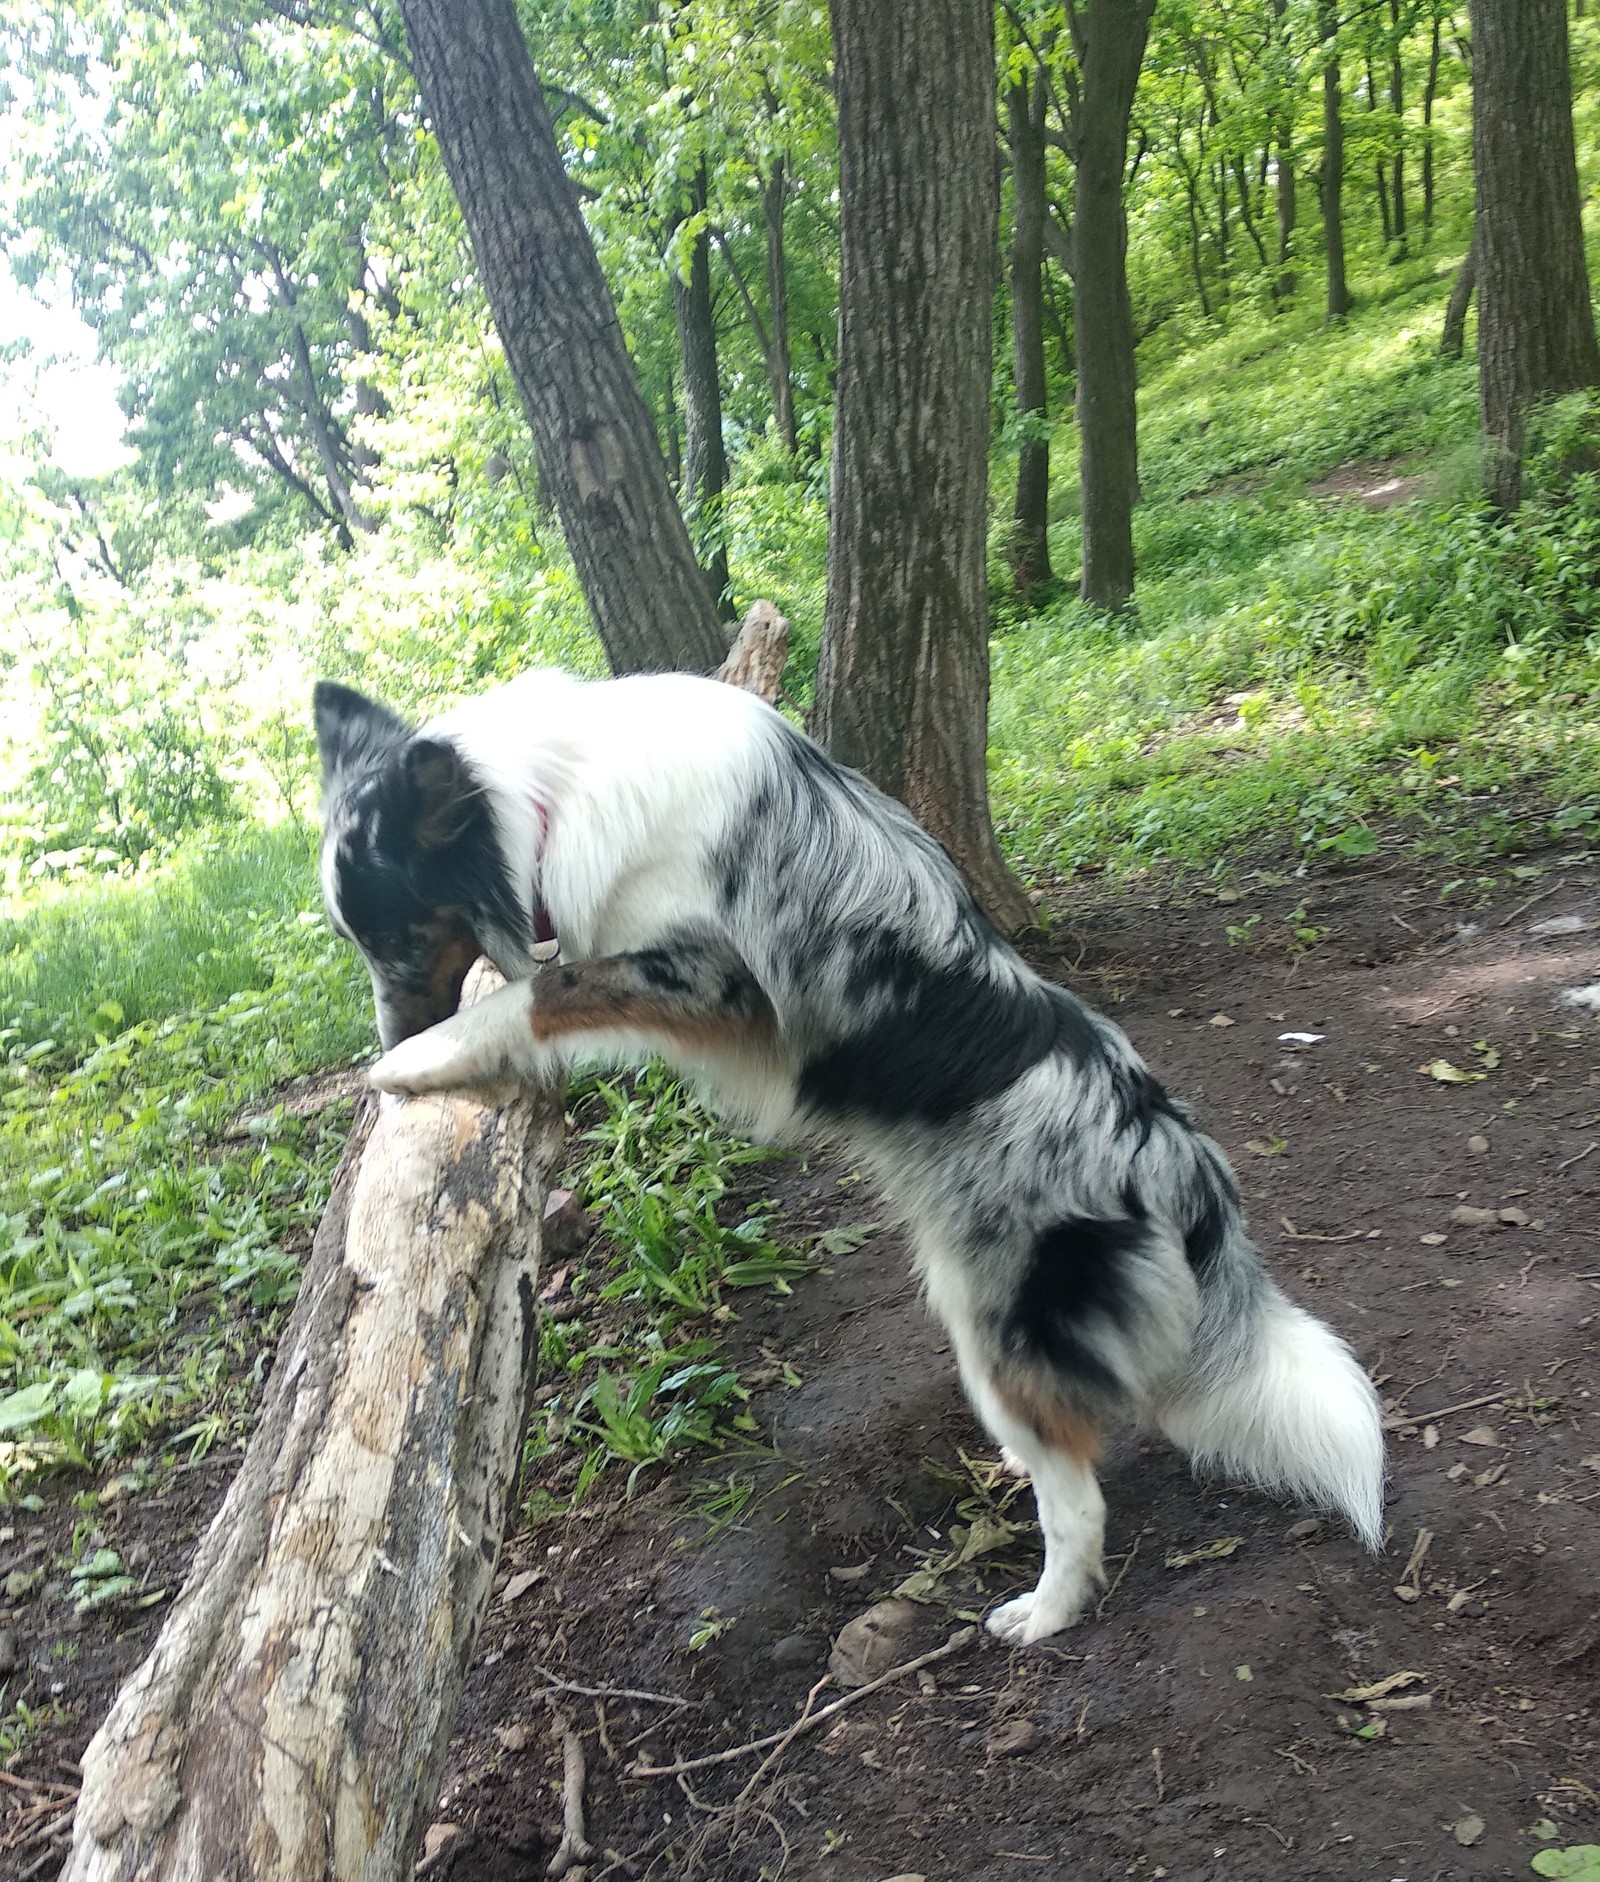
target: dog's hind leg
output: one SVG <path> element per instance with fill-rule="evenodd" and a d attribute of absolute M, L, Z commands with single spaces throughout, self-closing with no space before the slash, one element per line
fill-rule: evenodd
<path fill-rule="evenodd" d="M 989 1614 L 985 1624 L 994 1635 L 1020 1646 L 1046 1637 L 1078 1621 L 1104 1578 L 1101 1564 L 1106 1506 L 1093 1468 L 1100 1444 L 1093 1426 L 1061 1402 L 1048 1383 L 1019 1368 L 986 1366 L 976 1357 L 962 1364 L 964 1382 L 982 1420 L 1032 1482 L 1045 1548 L 1043 1572 L 1035 1589 L 1002 1604 Z"/>
<path fill-rule="evenodd" d="M 530 980 L 514 982 L 462 1012 L 392 1048 L 373 1068 L 370 1081 L 381 1090 L 413 1095 L 505 1080 L 541 1081 L 560 1074 L 577 1058 L 630 1064 L 656 1053 L 682 1065 L 770 1050 L 778 1029 L 771 1005 L 738 951 L 718 936 L 678 931 L 651 948 L 548 967 Z"/>

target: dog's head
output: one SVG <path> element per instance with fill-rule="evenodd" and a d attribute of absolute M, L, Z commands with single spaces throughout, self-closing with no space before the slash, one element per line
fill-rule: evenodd
<path fill-rule="evenodd" d="M 419 733 L 385 707 L 340 684 L 319 681 L 314 694 L 315 727 L 323 766 L 324 827 L 320 877 L 332 926 L 357 946 L 371 974 L 380 1036 L 385 1049 L 456 1012 L 465 976 L 488 936 L 515 932 L 527 922 L 510 887 L 490 808 L 467 762 L 453 742 Z"/>

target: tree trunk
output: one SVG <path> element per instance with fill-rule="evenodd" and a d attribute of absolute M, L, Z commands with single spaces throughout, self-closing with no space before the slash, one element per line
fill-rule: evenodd
<path fill-rule="evenodd" d="M 1324 136 L 1320 188 L 1326 255 L 1326 318 L 1331 321 L 1343 318 L 1352 306 L 1346 275 L 1342 207 L 1344 161 L 1340 55 L 1337 42 L 1338 26 L 1337 0 L 1319 0 L 1319 34 L 1324 45 L 1323 88 Z"/>
<path fill-rule="evenodd" d="M 768 365 L 777 430 L 791 459 L 798 454 L 798 439 L 794 408 L 788 307 L 784 217 L 787 194 L 786 162 L 780 153 L 760 188 L 766 234 L 767 272 L 771 330 Z"/>
<path fill-rule="evenodd" d="M 1479 320 L 1480 411 L 1489 451 L 1488 484 L 1494 501 L 1508 510 L 1520 500 L 1524 425 L 1529 408 L 1539 401 L 1600 382 L 1600 365 L 1586 265 L 1573 131 L 1566 0 L 1472 0 L 1474 153 Z"/>
<path fill-rule="evenodd" d="M 1477 263 L 1477 243 L 1475 233 L 1453 281 L 1447 304 L 1440 344 L 1440 353 L 1447 357 L 1460 359 L 1464 351 L 1465 323 L 1471 299 L 1476 285 Z"/>
<path fill-rule="evenodd" d="M 1048 410 L 1043 320 L 1044 240 L 1046 201 L 1045 87 L 1042 77 L 1031 75 L 1008 88 L 1007 105 L 1013 191 L 1011 274 L 1015 396 L 1023 422 L 1042 427 Z M 1036 583 L 1052 579 L 1048 543 L 1049 443 L 1047 436 L 1025 435 L 1019 451 L 1010 553 L 1014 583 L 1024 597 Z"/>
<path fill-rule="evenodd" d="M 1273 133 L 1276 173 L 1277 276 L 1274 290 L 1279 302 L 1288 302 L 1296 291 L 1297 277 L 1292 264 L 1298 210 L 1294 144 L 1295 103 L 1298 93 L 1288 35 L 1287 17 L 1288 0 L 1272 0 L 1275 39 L 1274 46 L 1285 96 Z"/>
<path fill-rule="evenodd" d="M 1123 190 L 1129 120 L 1154 0 L 1092 0 L 1081 18 L 1080 79 L 1075 236 L 1077 269 L 1075 311 L 1079 369 L 1076 406 L 1080 443 L 1080 494 L 1083 536 L 1081 598 L 1095 606 L 1115 611 L 1128 605 L 1134 586 L 1132 511 L 1138 494 L 1135 341 L 1126 269 L 1127 228 Z"/>
<path fill-rule="evenodd" d="M 457 1097 L 365 1106 L 357 1118 L 247 1454 L 150 1655 L 128 1682 L 87 1750 L 66 1882 L 403 1882 L 433 1812 L 454 1714 L 513 1502 L 535 1352 L 534 1291 L 543 1185 L 563 1143 L 560 1095 L 510 1093 L 500 1108 Z"/>
<path fill-rule="evenodd" d="M 417 80 L 471 236 L 480 274 L 598 632 L 615 672 L 681 668 L 707 672 L 723 658 L 727 643 L 668 482 L 661 452 L 625 346 L 619 321 L 560 153 L 512 0 L 400 0 Z"/>
<path fill-rule="evenodd" d="M 1424 134 L 1421 164 L 1423 205 L 1422 213 L 1424 241 L 1431 237 L 1435 216 L 1435 162 L 1432 129 L 1442 50 L 1443 8 L 1435 1 L 1431 30 L 1429 58 L 1424 87 L 1422 111 Z"/>
<path fill-rule="evenodd" d="M 672 282 L 675 319 L 683 371 L 684 444 L 682 474 L 683 510 L 692 535 L 701 537 L 702 568 L 719 616 L 731 622 L 734 618 L 722 508 L 727 481 L 727 465 L 723 432 L 716 333 L 710 281 L 710 234 L 703 221 L 708 201 L 707 169 L 702 158 L 690 187 L 690 213 L 702 220 L 690 243 L 687 272 L 673 269 Z"/>
<path fill-rule="evenodd" d="M 902 800 L 948 850 L 983 908 L 1006 931 L 1025 924 L 1031 907 L 1001 859 L 989 817 L 986 770 L 988 675 L 986 563 L 987 450 L 998 201 L 993 138 L 994 29 L 988 0 L 835 0 L 832 15 L 839 136 L 841 249 L 838 390 L 832 465 L 827 611 L 817 688 L 816 730 L 833 755 Z"/>
<path fill-rule="evenodd" d="M 1407 224 L 1405 184 L 1403 39 L 1400 0 L 1390 0 L 1391 21 L 1393 29 L 1390 70 L 1390 105 L 1395 116 L 1397 145 L 1392 160 L 1392 191 L 1394 236 L 1403 255 L 1407 238 Z"/>

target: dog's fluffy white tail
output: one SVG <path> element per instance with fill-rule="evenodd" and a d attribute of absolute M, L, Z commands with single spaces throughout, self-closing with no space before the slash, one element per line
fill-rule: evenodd
<path fill-rule="evenodd" d="M 1382 1544 L 1384 1453 L 1379 1402 L 1370 1380 L 1347 1345 L 1324 1324 L 1291 1303 L 1263 1276 L 1242 1327 L 1235 1322 L 1230 1339 L 1202 1342 L 1194 1372 L 1159 1408 L 1158 1421 L 1169 1438 L 1192 1455 L 1194 1463 L 1343 1514 L 1365 1546 L 1377 1552 Z"/>

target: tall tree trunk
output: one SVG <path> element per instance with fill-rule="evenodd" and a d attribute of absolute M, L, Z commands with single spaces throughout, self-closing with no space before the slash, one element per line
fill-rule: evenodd
<path fill-rule="evenodd" d="M 512 0 L 400 0 L 417 82 L 473 242 L 479 272 L 595 624 L 614 670 L 712 669 L 726 652 L 726 641 L 666 475 L 662 456 L 573 187 L 563 168 L 549 116 Z"/>
<path fill-rule="evenodd" d="M 1479 316 L 1480 411 L 1490 454 L 1488 481 L 1493 500 L 1508 510 L 1520 500 L 1525 417 L 1535 402 L 1600 382 L 1600 365 L 1585 257 L 1573 129 L 1566 0 L 1472 0 L 1474 153 Z"/>
<path fill-rule="evenodd" d="M 1442 48 L 1443 7 L 1435 0 L 1431 29 L 1429 58 L 1423 93 L 1422 115 L 1424 131 L 1422 158 L 1423 228 L 1425 241 L 1431 236 L 1435 217 L 1435 161 L 1432 132 L 1434 104 L 1436 100 Z"/>
<path fill-rule="evenodd" d="M 760 188 L 766 235 L 767 272 L 771 330 L 768 364 L 776 428 L 791 459 L 797 455 L 798 439 L 794 408 L 788 306 L 784 216 L 788 185 L 785 158 L 779 153 Z"/>
<path fill-rule="evenodd" d="M 1297 95 L 1286 21 L 1288 0 L 1272 0 L 1276 54 L 1285 95 L 1272 135 L 1276 174 L 1277 275 L 1274 292 L 1281 303 L 1293 298 L 1298 282 L 1292 263 L 1298 209 L 1294 141 L 1295 102 Z"/>
<path fill-rule="evenodd" d="M 1403 255 L 1407 238 L 1405 183 L 1403 38 L 1400 0 L 1389 0 L 1393 37 L 1391 52 L 1389 96 L 1391 108 L 1395 116 L 1397 145 L 1392 160 L 1392 193 L 1394 237 Z"/>
<path fill-rule="evenodd" d="M 1030 73 L 1008 89 L 1007 106 L 1013 192 L 1011 275 L 1015 395 L 1021 418 L 1042 425 L 1048 408 L 1043 324 L 1044 236 L 1046 205 L 1045 85 L 1041 76 Z M 1049 442 L 1045 436 L 1025 436 L 1019 452 L 1010 559 L 1016 587 L 1025 595 L 1037 583 L 1052 578 L 1048 544 Z"/>
<path fill-rule="evenodd" d="M 1128 126 L 1154 0 L 1092 0 L 1080 17 L 1077 50 L 1081 74 L 1077 132 L 1075 240 L 1078 373 L 1076 412 L 1080 443 L 1080 493 L 1083 539 L 1081 597 L 1094 606 L 1118 611 L 1130 601 L 1135 579 L 1131 513 L 1138 494 L 1135 340 L 1126 268 L 1127 230 L 1124 195 Z"/>
<path fill-rule="evenodd" d="M 729 622 L 734 618 L 722 508 L 727 481 L 727 464 L 723 432 L 716 332 L 710 280 L 710 234 L 703 221 L 708 201 L 708 171 L 702 158 L 690 186 L 690 213 L 702 220 L 690 243 L 687 271 L 673 270 L 672 280 L 675 320 L 683 372 L 684 445 L 681 489 L 685 519 L 693 535 L 702 536 L 702 570 L 719 615 Z"/>
<path fill-rule="evenodd" d="M 1464 350 L 1466 316 L 1476 284 L 1477 268 L 1477 240 L 1475 233 L 1454 278 L 1448 299 L 1441 337 L 1440 352 L 1447 357 L 1460 359 Z"/>
<path fill-rule="evenodd" d="M 1341 63 L 1338 45 L 1338 0 L 1319 0 L 1319 36 L 1325 48 L 1323 70 L 1323 112 L 1324 130 L 1320 188 L 1326 255 L 1326 316 L 1329 321 L 1340 319 L 1350 312 L 1352 303 L 1346 276 L 1342 197 L 1344 172 Z"/>
<path fill-rule="evenodd" d="M 1374 164 L 1376 192 L 1380 212 L 1383 248 L 1387 251 L 1393 240 L 1393 229 L 1388 191 L 1388 167 L 1384 158 L 1379 155 Z M 1367 98 L 1367 107 L 1369 118 L 1377 115 L 1379 109 L 1375 70 L 1369 45 L 1365 55 Z"/>
<path fill-rule="evenodd" d="M 986 580 L 987 453 L 998 195 L 994 150 L 994 27 L 988 0 L 834 0 L 832 15 L 840 161 L 840 306 L 837 407 L 832 458 L 827 611 L 817 690 L 816 729 L 833 755 L 901 799 L 947 849 L 991 918 L 1008 931 L 1026 923 L 1031 907 L 1001 859 L 989 819 L 986 770 L 988 623 Z"/>

